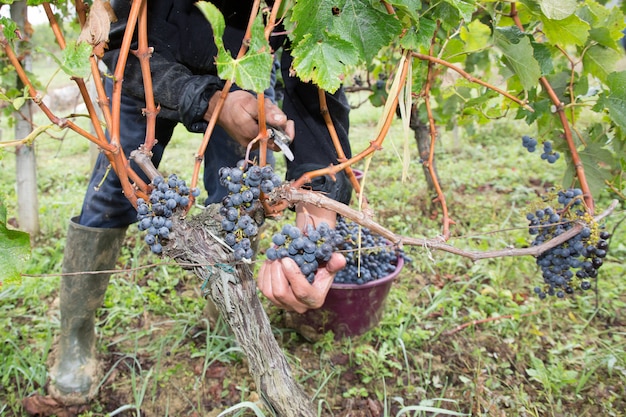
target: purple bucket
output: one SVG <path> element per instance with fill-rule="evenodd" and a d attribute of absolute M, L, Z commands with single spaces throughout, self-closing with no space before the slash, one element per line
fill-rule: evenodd
<path fill-rule="evenodd" d="M 358 182 L 360 183 L 364 175 L 364 172 L 358 169 L 353 168 L 352 170 Z"/>
<path fill-rule="evenodd" d="M 380 322 L 384 308 L 384 303 L 394 280 L 400 272 L 404 264 L 404 260 L 400 255 L 398 259 L 396 269 L 388 275 L 379 279 L 361 285 L 355 284 L 333 284 L 322 307 L 315 310 L 310 310 L 303 314 L 293 314 L 292 319 L 296 329 L 305 326 L 310 327 L 310 330 L 318 334 L 322 334 L 328 331 L 333 331 L 336 339 L 344 337 L 361 335 L 374 327 Z"/>

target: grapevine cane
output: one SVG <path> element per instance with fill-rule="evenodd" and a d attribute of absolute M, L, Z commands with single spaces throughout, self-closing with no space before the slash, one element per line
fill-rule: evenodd
<path fill-rule="evenodd" d="M 63 36 L 57 20 L 54 15 L 51 8 L 50 3 L 46 2 L 47 3 L 43 3 L 44 10 L 48 19 L 50 26 L 57 41 L 61 49 L 65 49 L 66 45 L 65 40 Z M 81 28 L 84 24 L 84 21 L 81 21 Z"/>
<path fill-rule="evenodd" d="M 139 59 L 144 87 L 146 108 L 142 110 L 146 118 L 146 135 L 143 150 L 148 153 L 150 153 L 156 142 L 155 134 L 156 130 L 156 118 L 160 109 L 155 106 L 154 95 L 152 83 L 152 78 L 149 61 L 154 49 L 148 46 L 148 29 L 147 4 L 142 2 L 142 7 L 140 11 L 139 20 L 138 49 L 132 53 Z"/>
<path fill-rule="evenodd" d="M 332 210 L 344 217 L 350 219 L 359 224 L 370 229 L 372 233 L 381 235 L 397 246 L 408 245 L 439 250 L 461 256 L 475 261 L 485 259 L 520 256 L 532 256 L 536 257 L 576 236 L 584 227 L 584 223 L 576 221 L 572 228 L 561 234 L 539 245 L 522 248 L 509 248 L 491 251 L 470 251 L 458 248 L 446 243 L 439 238 L 430 239 L 407 237 L 396 234 L 382 226 L 363 213 L 329 198 L 319 193 L 298 189 L 288 185 L 284 185 L 274 191 L 272 196 L 278 199 L 283 199 L 292 203 L 300 202 Z M 606 210 L 593 218 L 596 223 L 609 216 L 619 204 L 619 200 L 613 200 Z"/>
<path fill-rule="evenodd" d="M 563 104 L 554 91 L 551 85 L 545 76 L 541 76 L 539 80 L 555 107 L 561 123 L 563 127 L 565 139 L 567 143 L 581 188 L 583 192 L 585 203 L 592 215 L 594 212 L 594 200 L 589 187 L 586 177 L 583 164 L 580 158 L 573 140 L 572 134 L 567 117 L 565 113 Z M 515 1 L 511 5 L 510 16 L 513 20 L 518 28 L 523 31 L 524 29 L 518 14 Z"/>
<path fill-rule="evenodd" d="M 25 84 L 32 99 L 40 108 L 44 114 L 48 117 L 51 122 L 62 128 L 68 128 L 85 137 L 96 144 L 107 146 L 107 144 L 102 142 L 95 136 L 81 128 L 71 121 L 65 118 L 58 118 L 43 102 L 41 96 L 30 81 L 25 71 L 19 62 L 19 60 L 10 46 L 7 39 L 0 32 L 0 43 L 11 63 L 14 67 L 17 74 L 21 81 Z"/>
<path fill-rule="evenodd" d="M 343 163 L 346 159 L 346 156 L 339 140 L 338 136 L 328 109 L 326 97 L 326 92 L 322 89 L 318 89 L 319 100 L 320 104 L 320 110 L 321 114 L 324 119 L 332 141 L 338 156 L 338 161 Z M 351 167 L 348 166 L 345 170 L 355 191 L 359 194 L 361 193 L 361 188 Z"/>
<path fill-rule="evenodd" d="M 449 62 L 434 56 L 422 54 L 417 52 L 413 52 L 412 55 L 418 59 L 440 64 L 456 72 L 469 81 L 481 85 L 494 91 L 519 105 L 529 111 L 534 112 L 534 109 L 528 105 L 525 101 L 520 99 L 501 89 L 493 85 L 473 76 L 462 69 Z"/>
<path fill-rule="evenodd" d="M 80 26 L 80 27 L 84 27 L 86 20 L 87 8 L 88 8 L 83 0 L 75 0 L 74 3 L 79 22 Z"/>
<path fill-rule="evenodd" d="M 396 88 L 391 90 L 389 106 L 385 107 L 385 112 L 382 117 L 381 126 L 375 139 L 371 141 L 369 146 L 363 151 L 349 159 L 336 165 L 308 172 L 304 174 L 291 185 L 295 188 L 298 188 L 307 183 L 313 178 L 325 175 L 332 175 L 364 159 L 368 156 L 381 149 L 384 140 L 388 132 L 395 115 L 395 111 L 398 101 L 398 92 L 403 86 L 406 81 L 410 60 L 407 59 L 408 51 L 404 51 L 401 61 L 400 67 L 394 84 Z"/>
<path fill-rule="evenodd" d="M 217 121 L 222 110 L 227 96 L 232 85 L 232 80 L 227 80 L 221 91 L 219 98 L 213 111 L 207 127 L 204 133 L 202 142 L 195 156 L 195 162 L 194 169 L 191 180 L 191 188 L 197 187 L 198 180 L 202 161 L 212 133 L 215 128 Z M 255 0 L 253 5 L 244 37 L 236 59 L 241 58 L 247 52 L 251 35 L 251 30 L 255 17 L 259 11 L 260 0 Z M 263 103 L 259 103 L 259 109 L 263 108 L 263 116 L 264 110 Z M 260 130 L 260 134 L 262 131 L 267 137 L 267 130 Z M 264 100 L 262 93 L 259 100 Z M 193 200 L 189 202 L 192 204 Z M 260 127 L 262 126 L 260 121 Z M 264 127 L 264 117 L 263 122 Z"/>
<path fill-rule="evenodd" d="M 123 189 L 126 194 L 130 196 L 135 194 L 129 183 L 128 178 L 132 180 L 139 189 L 139 193 L 145 197 L 148 191 L 147 186 L 128 164 L 125 155 L 119 151 L 119 147 L 111 147 L 102 128 L 85 83 L 83 78 L 76 77 L 71 77 L 78 87 L 84 102 L 87 108 L 90 119 L 97 136 L 98 142 L 93 142 L 104 151 L 111 164 L 121 180 Z M 95 53 L 92 53 L 90 57 L 91 69 L 98 97 L 99 104 L 103 112 L 107 126 L 111 126 L 111 116 L 105 92 L 102 83 Z M 56 39 L 61 49 L 66 49 L 66 43 L 49 3 L 44 3 L 44 9 L 51 26 Z M 102 40 L 95 40 L 92 46 L 95 49 L 99 47 Z M 81 19 L 82 23 L 86 19 Z M 126 175 L 122 174 L 126 171 Z"/>
<path fill-rule="evenodd" d="M 434 73 L 433 69 L 434 65 L 433 61 L 428 61 L 426 81 L 423 89 L 424 101 L 427 113 L 430 137 L 431 138 L 428 159 L 424 162 L 430 174 L 437 196 L 436 200 L 440 203 L 442 210 L 442 219 L 443 225 L 442 236 L 444 240 L 448 240 L 450 236 L 449 226 L 455 222 L 449 216 L 446 200 L 437 175 L 434 164 L 435 143 L 437 138 L 436 124 L 432 112 L 430 100 L 430 92 Z M 437 35 L 433 35 L 429 53 L 432 56 L 433 50 Z"/>

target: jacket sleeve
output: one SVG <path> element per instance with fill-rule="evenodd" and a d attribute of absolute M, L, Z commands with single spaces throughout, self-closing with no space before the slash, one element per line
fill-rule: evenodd
<path fill-rule="evenodd" d="M 218 76 L 208 74 L 202 75 L 195 75 L 185 66 L 169 60 L 155 52 L 150 60 L 153 90 L 156 103 L 162 108 L 158 116 L 182 122 L 187 129 L 192 132 L 203 132 L 207 125 L 203 118 L 212 95 L 223 87 L 224 83 Z M 132 54 L 128 59 L 124 74 L 123 89 L 124 93 L 143 100 L 145 96 L 143 81 L 139 62 Z M 119 56 L 119 50 L 106 53 L 104 60 L 108 67 L 112 70 Z"/>
<path fill-rule="evenodd" d="M 184 45 L 189 42 L 189 35 L 181 31 L 181 27 L 193 24 L 202 24 L 202 21 L 194 21 L 198 18 L 177 10 L 176 2 L 154 1 L 149 11 L 149 29 L 148 37 L 153 53 L 150 59 L 150 64 L 155 101 L 161 108 L 159 116 L 181 122 L 192 132 L 203 132 L 207 125 L 203 118 L 212 95 L 223 87 L 224 83 L 216 74 L 212 60 L 216 53 L 216 47 L 211 43 L 204 45 L 205 55 L 195 63 L 185 62 L 189 60 L 189 56 L 181 55 Z M 112 1 L 118 20 L 111 27 L 109 49 L 102 59 L 112 73 L 120 54 L 119 49 L 123 38 L 130 6 L 129 1 Z M 145 97 L 143 81 L 139 60 L 131 53 L 128 57 L 122 87 L 125 94 L 141 99 Z M 205 21 L 203 38 L 212 39 L 209 23 Z M 135 49 L 138 45 L 134 42 L 130 49 Z"/>

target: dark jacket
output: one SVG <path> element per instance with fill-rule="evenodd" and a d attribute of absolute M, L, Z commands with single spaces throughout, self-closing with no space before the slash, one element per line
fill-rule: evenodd
<path fill-rule="evenodd" d="M 161 107 L 159 117 L 180 121 L 192 132 L 203 132 L 208 125 L 203 119 L 210 97 L 225 84 L 217 77 L 214 58 L 217 53 L 210 24 L 195 5 L 196 0 L 148 0 L 148 37 L 150 46 L 154 48 L 150 62 L 155 100 Z M 337 163 L 337 155 L 320 112 L 317 87 L 289 75 L 292 58 L 287 48 L 282 54 L 281 65 L 284 88 L 283 110 L 296 125 L 296 141 L 291 145 L 296 159 L 288 164 L 287 179 L 294 179 L 309 170 Z M 214 4 L 222 11 L 227 25 L 224 35 L 224 46 L 235 55 L 239 50 L 252 5 L 252 1 L 214 0 Z M 111 27 L 109 49 L 102 59 L 112 72 L 117 61 L 131 3 L 131 0 L 111 0 L 118 20 Z M 343 89 L 332 95 L 327 93 L 327 104 L 345 153 L 350 157 L 350 148 L 348 140 L 348 119 L 349 107 Z M 143 83 L 139 62 L 131 53 L 125 70 L 123 86 L 124 93 L 139 98 L 144 98 Z M 347 203 L 350 198 L 351 188 L 343 175 L 339 175 L 336 184 L 327 177 L 314 180 L 313 189 L 326 191 L 332 198 Z"/>

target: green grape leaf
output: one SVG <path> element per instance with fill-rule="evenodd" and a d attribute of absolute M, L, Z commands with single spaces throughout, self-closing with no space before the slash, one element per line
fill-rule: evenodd
<path fill-rule="evenodd" d="M 300 1 L 296 2 L 292 9 L 289 18 L 289 22 L 291 27 L 292 39 L 297 43 L 308 34 L 316 38 L 322 38 L 327 30 L 333 27 L 333 22 L 334 14 L 340 10 L 334 1 L 330 0 L 320 0 L 318 1 Z"/>
<path fill-rule="evenodd" d="M 550 74 L 554 71 L 554 67 L 551 53 L 550 49 L 547 45 L 530 41 L 534 50 L 533 55 L 539 64 L 541 70 L 541 74 L 546 75 Z"/>
<path fill-rule="evenodd" d="M 222 14 L 218 8 L 210 2 L 206 1 L 197 2 L 196 5 L 204 15 L 206 19 L 210 22 L 214 37 L 214 41 L 219 50 L 225 49 L 222 38 L 226 26 L 224 18 Z"/>
<path fill-rule="evenodd" d="M 541 19 L 543 23 L 543 31 L 551 43 L 561 45 L 584 45 L 588 37 L 590 25 L 575 15 L 571 15 L 563 20 L 555 20 L 544 18 Z"/>
<path fill-rule="evenodd" d="M 429 14 L 429 18 L 430 18 L 441 23 L 442 28 L 447 29 L 452 29 L 458 26 L 460 18 L 460 13 L 458 9 L 452 5 L 446 2 L 440 2 L 433 6 L 431 12 L 433 14 Z"/>
<path fill-rule="evenodd" d="M 305 42 L 305 37 L 309 36 L 317 40 L 323 40 L 330 37 L 337 37 L 354 45 L 355 50 L 358 54 L 357 62 L 362 60 L 369 62 L 377 55 L 380 50 L 400 34 L 403 27 L 396 17 L 373 7 L 369 0 L 322 0 L 313 2 L 297 2 L 292 11 L 291 22 L 296 25 L 293 30 L 293 40 L 297 47 L 301 42 Z"/>
<path fill-rule="evenodd" d="M 201 2 L 196 4 L 212 26 L 215 43 L 218 49 L 218 54 L 216 58 L 216 64 L 219 77 L 226 80 L 232 80 L 243 89 L 261 93 L 270 87 L 271 71 L 273 59 L 270 52 L 270 47 L 264 36 L 264 28 L 262 16 L 258 15 L 253 24 L 249 48 L 245 55 L 240 58 L 233 58 L 233 54 L 226 50 L 222 38 L 225 28 L 225 21 L 219 9 L 210 2 Z"/>
<path fill-rule="evenodd" d="M 23 96 L 19 96 L 21 97 L 17 97 L 13 100 L 12 104 L 15 110 L 19 110 L 25 103 L 26 102 L 26 98 Z"/>
<path fill-rule="evenodd" d="M 609 115 L 613 122 L 620 127 L 622 131 L 626 131 L 626 71 L 614 72 L 608 75 L 606 82 L 609 89 L 609 93 L 602 102 L 609 112 Z"/>
<path fill-rule="evenodd" d="M 421 0 L 391 0 L 387 2 L 394 7 L 399 14 L 406 13 L 411 19 L 414 23 L 418 22 L 420 18 L 419 14 L 419 10 L 421 10 Z"/>
<path fill-rule="evenodd" d="M 589 38 L 594 41 L 601 45 L 617 50 L 618 49 L 623 49 L 618 44 L 613 38 L 609 29 L 605 27 L 600 27 L 598 28 L 592 28 L 589 32 Z"/>
<path fill-rule="evenodd" d="M 0 23 L 3 27 L 3 34 L 5 38 L 9 41 L 14 41 L 17 37 L 17 32 L 18 28 L 16 23 L 8 17 L 0 17 Z"/>
<path fill-rule="evenodd" d="M 529 90 L 535 87 L 541 75 L 541 70 L 539 65 L 534 56 L 534 51 L 531 45 L 529 38 L 521 33 L 518 28 L 497 28 L 494 32 L 495 45 L 502 51 L 505 65 L 518 76 L 523 88 Z M 513 36 L 517 33 L 520 36 Z"/>
<path fill-rule="evenodd" d="M 613 155 L 608 150 L 603 148 L 601 143 L 593 142 L 589 142 L 585 148 L 579 152 L 579 156 L 582 163 L 587 181 L 592 195 L 597 199 L 600 193 L 605 187 L 605 181 L 612 179 L 610 168 L 614 161 Z M 575 175 L 575 168 L 573 164 L 568 162 L 568 165 L 564 174 L 563 183 L 564 187 L 570 187 L 574 181 Z"/>
<path fill-rule="evenodd" d="M 2 201 L 0 199 L 0 285 L 4 283 L 19 282 L 21 278 L 20 272 L 31 255 L 30 238 L 28 233 L 15 230 L 11 230 L 7 228 L 7 211 Z"/>
<path fill-rule="evenodd" d="M 337 36 L 328 34 L 325 39 L 317 39 L 310 35 L 305 35 L 303 39 L 292 51 L 293 59 L 294 57 L 293 65 L 299 77 L 305 82 L 312 81 L 323 89 L 333 93 L 341 86 L 341 78 L 346 72 L 346 66 L 352 65 L 356 65 L 356 51 L 353 45 Z M 321 61 L 324 65 L 318 65 Z"/>
<path fill-rule="evenodd" d="M 542 12 L 548 19 L 557 20 L 561 20 L 566 18 L 573 14 L 576 10 L 577 4 L 576 0 L 538 0 Z"/>
<path fill-rule="evenodd" d="M 218 58 L 216 62 L 219 74 L 221 78 L 234 80 L 237 85 L 242 88 L 260 93 L 264 91 L 270 87 L 270 77 L 272 65 L 272 59 L 271 55 L 263 53 L 252 54 L 248 53 L 239 59 L 228 59 L 225 63 Z"/>
<path fill-rule="evenodd" d="M 466 22 L 470 22 L 472 19 L 472 15 L 476 8 L 474 3 L 461 0 L 443 0 L 452 6 L 459 12 L 459 16 Z"/>
<path fill-rule="evenodd" d="M 605 83 L 609 74 L 614 71 L 616 64 L 622 57 L 623 53 L 621 54 L 614 50 L 598 45 L 594 45 L 589 47 L 583 58 L 583 64 L 584 72 L 592 75 L 596 77 L 601 81 Z"/>
<path fill-rule="evenodd" d="M 42 48 L 38 48 L 37 51 L 42 51 L 55 60 L 63 72 L 72 77 L 85 78 L 91 73 L 91 65 L 89 59 L 92 53 L 93 49 L 91 45 L 85 42 L 78 43 L 74 42 L 72 43 L 68 43 L 66 48 L 62 52 L 62 59 L 60 59 L 54 54 Z"/>
<path fill-rule="evenodd" d="M 436 22 L 433 21 L 427 18 L 422 17 L 419 21 L 419 25 L 411 27 L 400 40 L 400 45 L 404 48 L 419 51 L 427 51 L 429 48 L 435 31 L 437 27 Z"/>
<path fill-rule="evenodd" d="M 344 5 L 340 7 L 340 10 L 333 20 L 334 24 L 330 33 L 336 33 L 343 39 L 353 44 L 359 50 L 359 57 L 369 62 L 377 55 L 381 48 L 388 45 L 395 38 L 400 34 L 402 27 L 398 19 L 393 16 L 372 7 L 370 1 L 362 0 L 345 0 Z"/>
<path fill-rule="evenodd" d="M 489 27 L 478 20 L 474 20 L 468 24 L 461 27 L 459 36 L 466 44 L 467 50 L 472 51 L 481 49 L 487 46 L 491 39 L 491 30 Z"/>
<path fill-rule="evenodd" d="M 591 39 L 605 46 L 621 51 L 621 46 L 619 42 L 624 35 L 622 31 L 624 28 L 624 23 L 625 19 L 622 11 L 615 7 L 610 9 L 594 1 L 587 1 L 584 6 L 576 13 L 580 18 L 590 24 L 591 28 L 589 35 Z"/>

